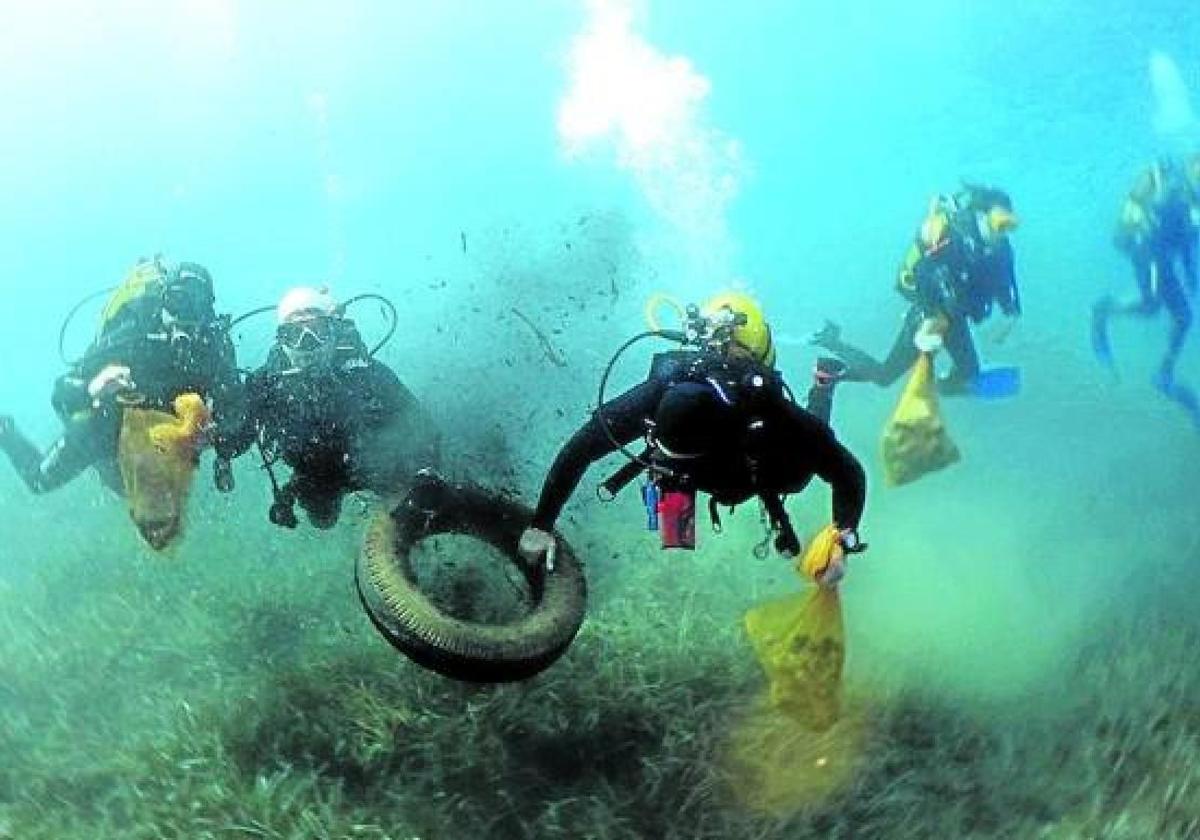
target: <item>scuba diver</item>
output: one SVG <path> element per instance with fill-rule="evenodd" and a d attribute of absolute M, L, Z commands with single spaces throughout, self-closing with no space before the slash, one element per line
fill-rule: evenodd
<path fill-rule="evenodd" d="M 102 313 L 98 334 L 81 357 L 55 382 L 51 403 L 65 430 L 45 454 L 19 431 L 12 416 L 0 415 L 0 446 L 30 490 L 38 495 L 62 487 L 89 467 L 95 467 L 103 483 L 120 494 L 124 489 L 117 460 L 118 440 L 125 406 L 171 411 L 176 396 L 194 392 L 212 404 L 214 423 L 223 422 L 229 398 L 237 388 L 238 375 L 228 318 L 215 313 L 212 275 L 202 266 L 188 261 L 172 265 L 157 256 L 139 261 L 121 284 L 113 290 Z M 215 476 L 219 486 L 231 480 L 228 462 L 218 457 Z M 63 324 L 59 347 L 71 317 L 79 308 L 78 304 Z"/>
<path fill-rule="evenodd" d="M 286 293 L 275 308 L 277 317 L 276 339 L 265 364 L 248 375 L 241 394 L 238 419 L 213 442 L 218 451 L 234 457 L 257 443 L 275 494 L 269 517 L 274 524 L 293 529 L 298 524 L 293 506 L 298 502 L 315 528 L 331 529 L 338 520 L 345 494 L 366 489 L 382 494 L 403 489 L 419 469 L 438 465 L 440 443 L 431 418 L 391 369 L 372 356 L 391 336 L 369 351 L 354 322 L 345 315 L 347 303 L 339 306 L 327 290 L 300 286 Z M 292 471 L 290 479 L 281 487 L 271 467 L 281 459 Z"/>
<path fill-rule="evenodd" d="M 1184 171 L 1170 158 L 1160 159 L 1140 174 L 1123 205 L 1114 236 L 1114 245 L 1128 256 L 1133 266 L 1138 295 L 1120 302 L 1108 294 L 1096 302 L 1092 310 L 1092 338 L 1094 354 L 1107 368 L 1115 367 L 1108 330 L 1112 316 L 1150 317 L 1165 309 L 1170 318 L 1167 349 L 1153 380 L 1155 387 L 1186 410 L 1200 428 L 1200 402 L 1192 389 L 1175 381 L 1175 368 L 1192 320 L 1192 310 L 1188 298 L 1197 291 L 1197 230 L 1200 223 L 1200 156 L 1196 156 Z"/>
<path fill-rule="evenodd" d="M 948 394 L 974 393 L 985 396 L 1004 396 L 1015 387 L 1015 368 L 1001 368 L 983 374 L 969 324 L 986 320 L 997 305 L 1004 317 L 992 337 L 998 343 L 1004 341 L 1022 310 L 1015 276 L 1013 250 L 1007 235 L 1019 224 L 1009 195 L 1000 189 L 966 184 L 955 195 L 935 197 L 898 271 L 896 289 L 911 305 L 886 360 L 880 362 L 866 352 L 842 340 L 839 325 L 829 322 L 811 338 L 812 343 L 830 351 L 848 364 L 844 379 L 889 386 L 912 368 L 921 350 L 947 349 L 953 364 L 951 371 L 939 380 L 939 391 Z"/>
<path fill-rule="evenodd" d="M 841 544 L 820 583 L 833 586 L 844 572 L 845 554 L 864 550 L 856 532 L 865 502 L 866 476 L 858 460 L 837 439 L 826 421 L 841 368 L 835 359 L 818 361 L 809 403 L 816 416 L 795 403 L 774 364 L 775 352 L 769 327 L 757 302 L 742 293 L 723 293 L 701 308 L 689 307 L 684 331 L 653 330 L 630 339 L 614 356 L 601 382 L 599 408 L 560 450 L 546 479 L 532 521 L 520 538 L 519 551 L 531 563 L 543 563 L 552 571 L 556 544 L 552 529 L 563 507 L 590 464 L 619 449 L 630 461 L 601 485 L 610 497 L 644 471 L 649 477 L 642 490 L 651 528 L 660 530 L 664 548 L 695 548 L 695 493 L 710 493 L 709 512 L 715 529 L 719 529 L 718 504 L 734 506 L 757 496 L 768 514 L 777 551 L 794 557 L 801 548 L 784 508 L 783 495 L 801 491 L 816 474 L 833 487 L 833 521 L 839 530 Z M 692 349 L 656 354 L 647 380 L 611 400 L 604 400 L 604 386 L 618 356 L 633 343 L 650 335 L 664 336 Z M 639 455 L 626 447 L 641 437 L 647 444 Z"/>

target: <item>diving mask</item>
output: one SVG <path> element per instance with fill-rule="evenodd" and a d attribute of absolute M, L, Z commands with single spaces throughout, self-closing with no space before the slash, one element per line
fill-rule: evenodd
<path fill-rule="evenodd" d="M 284 322 L 277 329 L 277 339 L 285 348 L 307 352 L 314 352 L 333 342 L 336 335 L 334 319 L 324 316 L 315 316 Z"/>
<path fill-rule="evenodd" d="M 1019 224 L 1019 220 L 1015 213 L 1002 207 L 997 206 L 988 210 L 986 214 L 986 225 L 988 230 L 995 238 L 1009 233 L 1017 228 Z"/>
<path fill-rule="evenodd" d="M 303 369 L 312 368 L 329 362 L 334 357 L 337 347 L 338 323 L 336 318 L 323 315 L 313 315 L 289 320 L 277 327 L 277 343 L 289 360 L 296 368 Z"/>

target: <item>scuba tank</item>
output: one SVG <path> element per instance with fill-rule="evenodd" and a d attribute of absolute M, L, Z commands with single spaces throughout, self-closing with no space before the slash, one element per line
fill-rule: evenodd
<path fill-rule="evenodd" d="M 615 438 L 604 414 L 608 378 L 620 357 L 635 344 L 649 338 L 661 338 L 680 346 L 679 350 L 655 355 L 649 376 L 679 384 L 692 383 L 712 389 L 738 415 L 747 414 L 745 421 L 737 424 L 742 436 L 738 441 L 738 452 L 753 452 L 753 437 L 762 424 L 753 420 L 754 406 L 792 397 L 776 372 L 760 363 L 730 356 L 733 329 L 744 324 L 744 317 L 733 311 L 704 316 L 696 305 L 685 306 L 660 294 L 649 300 L 645 311 L 650 328 L 623 343 L 610 359 L 599 382 L 597 419 L 613 445 L 628 461 L 600 484 L 596 491 L 602 500 L 609 500 L 640 475 L 649 474 L 640 490 L 647 517 L 647 529 L 659 531 L 663 548 L 695 548 L 696 482 L 686 462 L 663 452 L 650 429 L 645 447 L 637 455 Z M 680 329 L 663 329 L 656 316 L 656 309 L 667 303 L 680 315 Z M 773 525 L 790 535 L 787 544 L 795 541 L 785 515 L 776 516 L 782 505 L 769 505 Z M 715 531 L 721 528 L 714 504 L 709 504 Z"/>

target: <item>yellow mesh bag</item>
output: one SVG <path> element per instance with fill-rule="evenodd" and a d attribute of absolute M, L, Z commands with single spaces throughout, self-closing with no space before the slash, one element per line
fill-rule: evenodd
<path fill-rule="evenodd" d="M 835 588 L 815 587 L 806 592 L 771 601 L 752 609 L 745 615 L 744 624 L 757 656 L 769 679 L 768 699 L 771 706 L 807 728 L 822 731 L 832 726 L 839 716 L 844 655 L 844 629 L 839 596 Z M 810 544 L 796 570 L 814 580 L 829 564 L 836 544 L 837 530 L 828 525 Z"/>
<path fill-rule="evenodd" d="M 960 460 L 960 452 L 950 437 L 941 415 L 934 377 L 931 353 L 921 353 L 914 367 L 897 406 L 884 429 L 882 440 L 882 455 L 884 464 L 885 480 L 888 486 L 899 486 L 913 481 L 926 474 L 943 468 Z"/>
<path fill-rule="evenodd" d="M 118 445 L 118 457 L 130 516 L 146 542 L 156 550 L 165 549 L 182 534 L 186 503 L 203 444 L 204 429 L 210 419 L 207 407 L 197 394 L 180 395 L 174 402 L 174 414 L 129 406 L 124 410 Z"/>
<path fill-rule="evenodd" d="M 740 803 L 754 811 L 781 818 L 803 809 L 818 807 L 828 802 L 852 782 L 863 763 L 866 728 L 862 715 L 849 715 L 827 731 L 816 732 L 798 725 L 791 718 L 763 703 L 757 703 L 747 709 L 734 723 L 723 752 L 721 765 L 728 785 Z"/>
<path fill-rule="evenodd" d="M 768 691 L 734 724 L 724 758 L 729 784 L 741 802 L 752 809 L 781 817 L 802 808 L 813 807 L 833 796 L 853 778 L 861 757 L 862 722 L 842 719 L 842 676 L 844 660 L 844 631 L 840 599 L 835 588 L 814 587 L 807 591 L 765 603 L 745 614 L 744 625 L 769 682 Z M 825 572 L 837 546 L 837 529 L 828 525 L 810 543 L 795 569 L 805 578 L 814 579 Z"/>

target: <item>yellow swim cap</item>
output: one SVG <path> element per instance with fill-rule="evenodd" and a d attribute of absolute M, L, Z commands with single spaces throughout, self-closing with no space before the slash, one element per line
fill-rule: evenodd
<path fill-rule="evenodd" d="M 770 328 L 759 303 L 747 294 L 733 291 L 727 291 L 714 296 L 703 305 L 701 312 L 704 316 L 712 318 L 727 314 L 738 316 L 741 322 L 732 326 L 731 335 L 733 345 L 741 349 L 758 361 L 770 367 L 774 366 L 776 355 Z"/>

